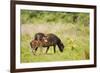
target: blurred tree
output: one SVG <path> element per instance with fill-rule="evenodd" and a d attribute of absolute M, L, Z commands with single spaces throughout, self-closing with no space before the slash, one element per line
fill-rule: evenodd
<path fill-rule="evenodd" d="M 90 25 L 89 24 L 89 13 L 84 13 L 80 12 L 82 13 L 78 12 L 63 12 L 49 11 L 43 11 L 29 10 L 21 10 L 21 24 L 27 24 L 42 23 L 61 23 L 65 24 L 69 23 L 78 24 L 86 26 Z"/>

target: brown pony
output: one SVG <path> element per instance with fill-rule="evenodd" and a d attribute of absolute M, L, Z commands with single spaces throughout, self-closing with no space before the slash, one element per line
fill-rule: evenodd
<path fill-rule="evenodd" d="M 59 37 L 58 37 L 54 34 L 50 33 L 50 34 L 36 33 L 34 37 L 34 41 L 33 39 L 30 43 L 31 48 L 35 50 L 35 53 L 37 51 L 38 47 L 47 47 L 46 54 L 48 51 L 50 46 L 53 46 L 54 48 L 54 53 L 57 51 L 55 49 L 57 44 L 58 47 L 60 52 L 63 52 L 64 48 L 64 46 Z"/>

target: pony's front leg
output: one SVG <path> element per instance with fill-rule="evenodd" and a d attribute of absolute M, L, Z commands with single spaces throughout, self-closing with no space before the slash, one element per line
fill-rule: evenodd
<path fill-rule="evenodd" d="M 54 47 L 54 53 L 56 53 L 56 45 L 52 46 Z"/>

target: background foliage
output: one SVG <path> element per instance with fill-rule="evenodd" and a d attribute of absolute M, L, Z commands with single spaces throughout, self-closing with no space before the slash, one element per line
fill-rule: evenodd
<path fill-rule="evenodd" d="M 24 24 L 34 24 L 39 23 L 37 24 L 46 23 L 62 23 L 66 24 L 71 23 L 77 23 L 81 25 L 81 24 L 88 25 L 89 25 L 89 14 L 88 13 L 84 13 L 70 12 L 57 12 L 43 11 L 33 11 L 29 10 L 31 11 L 26 10 L 22 10 L 21 13 L 21 23 Z"/>

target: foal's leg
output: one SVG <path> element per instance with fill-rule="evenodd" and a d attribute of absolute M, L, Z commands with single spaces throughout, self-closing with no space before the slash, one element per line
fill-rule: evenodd
<path fill-rule="evenodd" d="M 32 52 L 34 56 L 35 54 L 34 50 L 33 49 Z"/>
<path fill-rule="evenodd" d="M 48 46 L 46 51 L 46 55 L 49 49 L 49 46 Z"/>
<path fill-rule="evenodd" d="M 35 54 L 38 48 L 37 46 L 35 49 Z"/>
<path fill-rule="evenodd" d="M 39 52 L 40 50 L 39 55 L 43 54 L 43 47 L 41 46 L 38 48 L 40 49 Z"/>
<path fill-rule="evenodd" d="M 43 54 L 43 47 L 40 47 L 40 55 Z"/>
<path fill-rule="evenodd" d="M 38 48 L 37 46 L 36 49 L 35 47 L 33 51 L 32 49 L 33 54 L 36 55 L 36 52 Z"/>

